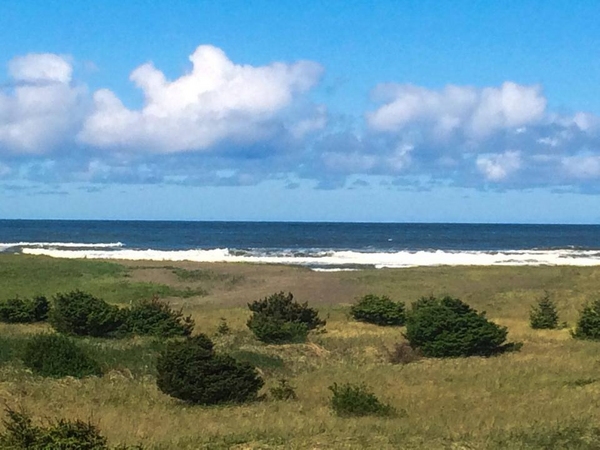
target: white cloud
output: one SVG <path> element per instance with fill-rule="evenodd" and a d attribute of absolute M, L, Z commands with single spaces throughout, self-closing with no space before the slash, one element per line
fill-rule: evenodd
<path fill-rule="evenodd" d="M 213 46 L 202 45 L 190 57 L 193 70 L 173 81 L 168 81 L 163 73 L 150 63 L 142 65 L 132 72 L 130 79 L 144 92 L 145 104 L 141 110 L 129 110 L 110 90 L 99 90 L 94 95 L 94 111 L 87 119 L 79 136 L 82 142 L 101 147 L 119 147 L 149 149 L 159 152 L 173 152 L 195 150 L 208 150 L 224 140 L 249 144 L 272 138 L 285 129 L 292 135 L 300 137 L 310 131 L 324 126 L 323 112 L 317 108 L 314 116 L 300 118 L 291 123 L 285 123 L 285 109 L 290 107 L 297 96 L 313 87 L 318 81 L 322 73 L 321 65 L 307 61 L 301 61 L 293 64 L 275 63 L 265 66 L 236 65 L 226 57 L 223 51 Z"/>
<path fill-rule="evenodd" d="M 85 89 L 71 85 L 72 66 L 65 58 L 52 54 L 30 54 L 12 60 L 9 64 L 9 72 L 15 82 L 13 88 L 4 93 L 0 92 L 0 153 L 28 153 L 37 154 L 46 152 L 62 142 L 71 138 L 81 117 Z"/>
<path fill-rule="evenodd" d="M 562 158 L 561 163 L 567 175 L 577 179 L 591 179 L 600 177 L 600 156 L 596 155 L 575 155 Z"/>
<path fill-rule="evenodd" d="M 538 86 L 524 86 L 511 82 L 505 82 L 499 87 L 488 87 L 481 89 L 465 86 L 450 85 L 438 91 L 411 85 L 387 84 L 379 85 L 374 91 L 373 96 L 375 100 L 383 100 L 384 104 L 374 111 L 367 114 L 367 121 L 372 130 L 380 132 L 402 132 L 412 127 L 418 127 L 429 136 L 438 139 L 443 139 L 454 133 L 462 133 L 467 139 L 479 139 L 484 138 L 500 130 L 517 129 L 539 122 L 544 116 L 546 100 L 542 95 Z"/>
<path fill-rule="evenodd" d="M 479 155 L 476 161 L 477 168 L 483 173 L 486 179 L 497 182 L 503 180 L 521 168 L 522 161 L 521 158 L 521 153 L 518 151 L 508 151 L 501 154 L 485 155 Z"/>

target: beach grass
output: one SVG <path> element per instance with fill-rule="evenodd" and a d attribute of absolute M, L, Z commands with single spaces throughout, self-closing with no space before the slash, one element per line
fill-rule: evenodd
<path fill-rule="evenodd" d="M 35 377 L 20 365 L 18 354 L 25 341 L 32 333 L 51 332 L 47 324 L 23 325 L 0 324 L 0 404 L 24 409 L 40 420 L 57 417 L 91 419 L 113 443 L 143 444 L 148 449 L 357 449 L 595 449 L 600 448 L 600 343 L 572 339 L 568 328 L 557 330 L 532 330 L 527 322 L 530 308 L 546 291 L 557 304 L 561 320 L 573 327 L 582 304 L 597 297 L 600 286 L 600 269 L 583 267 L 438 267 L 319 273 L 304 268 L 266 265 L 80 261 L 0 254 L 0 298 L 54 293 L 76 288 L 86 290 L 117 304 L 127 304 L 137 295 L 153 295 L 156 291 L 139 289 L 138 283 L 169 287 L 160 295 L 195 318 L 197 332 L 205 333 L 215 340 L 216 349 L 256 365 L 266 381 L 263 400 L 240 406 L 199 407 L 185 404 L 160 393 L 155 384 L 154 360 L 165 342 L 139 337 L 120 340 L 81 339 L 81 344 L 97 357 L 106 373 L 102 378 L 52 380 Z M 367 292 L 410 303 L 421 296 L 451 294 L 486 312 L 489 319 L 508 327 L 510 341 L 524 342 L 521 351 L 488 358 L 424 359 L 402 366 L 388 362 L 388 350 L 403 339 L 401 327 L 381 327 L 349 320 L 349 304 Z M 324 333 L 312 333 L 307 344 L 265 345 L 255 339 L 245 325 L 249 315 L 246 303 L 281 290 L 293 292 L 300 302 L 308 301 L 327 321 Z M 393 417 L 340 418 L 331 413 L 328 387 L 335 382 L 365 383 L 381 400 L 402 412 Z M 297 401 L 275 401 L 268 390 L 285 377 L 296 390 Z M 231 333 L 218 336 L 217 329 L 224 317 Z M 202 294 L 181 294 L 202 289 Z M 134 285 L 119 290 L 122 283 Z"/>

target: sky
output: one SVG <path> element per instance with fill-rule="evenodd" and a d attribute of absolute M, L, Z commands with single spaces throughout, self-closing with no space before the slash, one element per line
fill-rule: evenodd
<path fill-rule="evenodd" d="M 371 1 L 141 0 L 116 1 L 0 0 L 0 219 L 284 220 L 293 221 L 565 223 L 600 223 L 600 26 L 600 1 L 558 1 Z"/>

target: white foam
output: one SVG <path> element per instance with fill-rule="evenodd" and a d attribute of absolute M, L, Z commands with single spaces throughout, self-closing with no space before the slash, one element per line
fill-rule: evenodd
<path fill-rule="evenodd" d="M 519 266 L 552 265 L 588 266 L 600 265 L 600 251 L 564 249 L 556 250 L 526 250 L 495 252 L 475 251 L 402 251 L 390 253 L 384 252 L 375 252 L 367 253 L 352 251 L 327 252 L 322 255 L 301 256 L 285 255 L 263 255 L 231 254 L 228 249 L 166 251 L 122 249 L 109 250 L 95 249 L 61 249 L 24 247 L 22 253 L 37 255 L 45 255 L 60 258 L 79 258 L 133 260 L 216 262 L 237 262 L 302 265 L 323 269 L 332 268 L 342 268 L 350 266 L 372 266 L 378 268 L 392 268 L 447 265 L 485 266 L 490 265 Z"/>
<path fill-rule="evenodd" d="M 16 247 L 25 248 L 50 248 L 54 249 L 67 248 L 79 248 L 83 249 L 104 248 L 120 248 L 124 246 L 124 244 L 120 242 L 112 243 L 86 243 L 64 242 L 15 242 L 11 243 L 0 243 L 0 252 L 12 248 Z"/>

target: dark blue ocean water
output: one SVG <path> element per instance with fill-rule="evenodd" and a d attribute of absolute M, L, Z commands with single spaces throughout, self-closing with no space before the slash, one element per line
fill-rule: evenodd
<path fill-rule="evenodd" d="M 0 244 L 25 243 L 121 243 L 123 248 L 129 249 L 180 250 L 226 248 L 232 250 L 350 250 L 366 252 L 384 252 L 430 250 L 461 251 L 494 251 L 540 249 L 569 249 L 592 250 L 600 249 L 600 225 L 521 225 L 499 224 L 404 224 L 382 223 L 307 223 L 131 221 L 0 220 Z M 4 244 L 0 249 L 8 250 Z"/>

